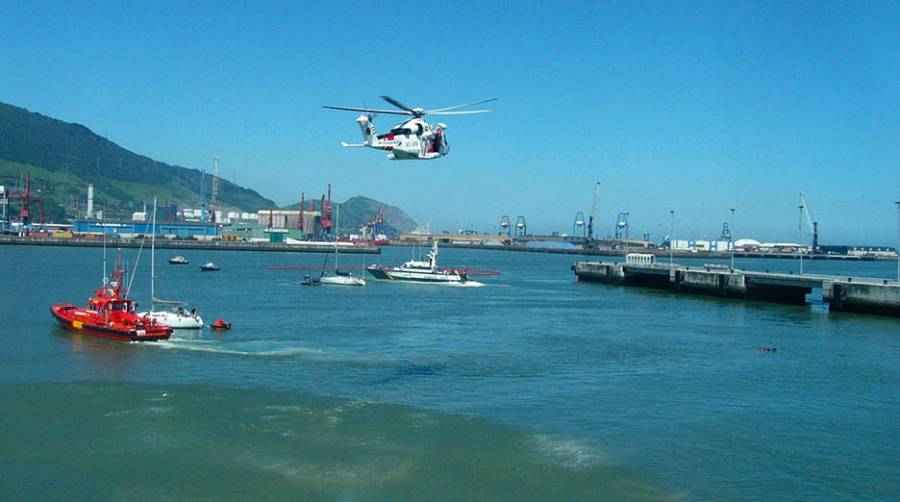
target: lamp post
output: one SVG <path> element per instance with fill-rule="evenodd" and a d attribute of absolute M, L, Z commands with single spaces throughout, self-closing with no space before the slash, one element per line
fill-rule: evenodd
<path fill-rule="evenodd" d="M 895 204 L 897 207 L 898 220 L 897 229 L 897 244 L 895 250 L 897 257 L 897 281 L 900 282 L 900 201 L 896 201 Z"/>
<path fill-rule="evenodd" d="M 800 217 L 799 215 L 798 234 L 799 239 L 798 242 L 798 251 L 800 258 L 800 275 L 804 274 L 803 273 L 803 258 L 802 243 L 803 237 L 802 233 L 803 211 L 804 207 L 802 204 L 798 206 Z"/>
<path fill-rule="evenodd" d="M 675 211 L 670 209 L 671 222 L 670 239 L 669 243 L 670 257 L 670 266 L 673 265 L 673 257 L 674 235 L 674 215 Z"/>
<path fill-rule="evenodd" d="M 625 250 L 626 256 L 628 253 L 628 242 L 629 226 L 628 219 L 629 213 L 625 211 Z"/>
<path fill-rule="evenodd" d="M 731 216 L 730 238 L 731 256 L 731 269 L 734 270 L 734 260 L 735 256 L 734 241 L 734 220 L 735 208 L 730 208 Z"/>

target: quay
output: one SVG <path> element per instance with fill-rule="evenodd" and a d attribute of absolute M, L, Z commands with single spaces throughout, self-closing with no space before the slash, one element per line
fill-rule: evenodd
<path fill-rule="evenodd" d="M 305 242 L 296 244 L 218 240 L 162 239 L 156 239 L 156 249 L 201 250 L 243 251 L 291 252 L 310 253 L 334 253 L 334 243 L 314 242 Z M 35 238 L 17 236 L 0 236 L 0 245 L 62 246 L 69 247 L 100 247 L 104 245 L 102 239 L 48 238 L 43 237 Z M 380 254 L 380 247 L 370 244 L 341 245 L 340 254 Z M 106 245 L 110 247 L 129 248 L 137 248 L 141 246 L 141 239 L 117 239 L 107 241 Z"/>
<path fill-rule="evenodd" d="M 727 298 L 748 299 L 791 304 L 805 304 L 807 295 L 815 289 L 822 289 L 822 300 L 829 305 L 829 310 L 867 313 L 900 317 L 900 283 L 894 280 L 825 275 L 805 275 L 763 272 L 729 268 L 721 265 L 689 266 L 656 262 L 654 254 L 629 254 L 624 262 L 577 261 L 571 268 L 579 281 L 599 282 L 609 284 L 645 287 Z"/>
<path fill-rule="evenodd" d="M 576 245 L 565 247 L 552 247 L 530 246 L 519 243 L 498 244 L 494 243 L 488 244 L 477 242 L 460 242 L 445 236 L 433 236 L 443 248 L 473 249 L 495 251 L 592 256 L 623 257 L 631 253 L 637 252 L 655 255 L 660 258 L 672 255 L 676 258 L 683 258 L 728 259 L 732 257 L 738 258 L 798 260 L 801 256 L 796 253 L 755 252 L 737 251 L 733 253 L 722 251 L 698 251 L 676 250 L 672 252 L 665 248 L 642 248 L 638 246 L 629 248 L 583 247 Z M 803 260 L 849 261 L 856 262 L 865 261 L 895 261 L 896 257 L 888 257 L 861 255 L 816 254 L 803 254 Z M 391 240 L 390 246 L 423 246 L 423 242 L 407 240 Z"/>

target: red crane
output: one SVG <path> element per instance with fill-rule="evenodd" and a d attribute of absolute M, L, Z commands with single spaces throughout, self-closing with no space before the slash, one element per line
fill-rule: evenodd
<path fill-rule="evenodd" d="M 332 234 L 332 213 L 333 211 L 331 197 L 331 184 L 328 184 L 327 201 L 324 194 L 322 197 L 322 207 L 321 222 L 323 235 L 327 236 Z"/>
<path fill-rule="evenodd" d="M 25 186 L 24 191 L 9 192 L 6 196 L 9 199 L 19 199 L 21 202 L 20 218 L 24 226 L 31 224 L 31 216 L 30 209 L 32 200 L 37 203 L 39 211 L 39 223 L 45 224 L 45 217 L 44 213 L 43 200 L 41 196 L 35 196 L 31 194 L 30 179 L 30 173 L 25 172 Z"/>

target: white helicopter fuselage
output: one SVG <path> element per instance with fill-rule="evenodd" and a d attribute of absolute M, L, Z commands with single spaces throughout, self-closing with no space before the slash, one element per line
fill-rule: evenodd
<path fill-rule="evenodd" d="M 322 108 L 345 111 L 364 112 L 356 119 L 363 136 L 363 143 L 355 144 L 341 143 L 345 147 L 365 147 L 388 151 L 388 160 L 430 160 L 442 157 L 449 153 L 449 145 L 446 138 L 446 124 L 442 123 L 430 124 L 422 118 L 428 115 L 468 115 L 486 113 L 492 111 L 484 109 L 474 110 L 466 108 L 485 103 L 497 101 L 497 97 L 470 103 L 435 109 L 412 108 L 387 95 L 380 97 L 394 107 L 393 109 L 382 109 L 327 105 Z M 386 134 L 378 134 L 373 123 L 374 114 L 382 114 L 408 116 L 410 118 L 396 125 Z"/>
<path fill-rule="evenodd" d="M 388 151 L 388 159 L 395 160 L 429 160 L 439 158 L 449 153 L 449 145 L 446 138 L 446 125 L 442 123 L 433 126 L 423 119 L 416 117 L 395 125 L 389 132 L 382 134 L 377 134 L 371 115 L 360 115 L 356 120 L 360 127 L 363 137 L 363 143 L 357 144 L 341 143 L 346 147 L 366 147 Z"/>

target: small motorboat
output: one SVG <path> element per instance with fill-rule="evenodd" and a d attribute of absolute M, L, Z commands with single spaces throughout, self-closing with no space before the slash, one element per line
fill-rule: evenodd
<path fill-rule="evenodd" d="M 201 271 L 218 271 L 221 269 L 212 262 L 208 262 L 200 266 Z"/>
<path fill-rule="evenodd" d="M 301 282 L 301 285 L 306 286 L 317 286 L 321 285 L 321 282 L 319 278 L 312 278 L 312 277 L 308 275 L 307 274 Z"/>
<path fill-rule="evenodd" d="M 215 330 L 223 330 L 221 331 L 227 330 L 231 328 L 231 323 L 225 321 L 221 319 L 218 319 L 210 325 L 211 328 Z"/>
<path fill-rule="evenodd" d="M 171 258 L 168 260 L 170 264 L 175 265 L 184 265 L 189 264 L 189 263 L 188 259 L 184 257 L 179 255 Z"/>

